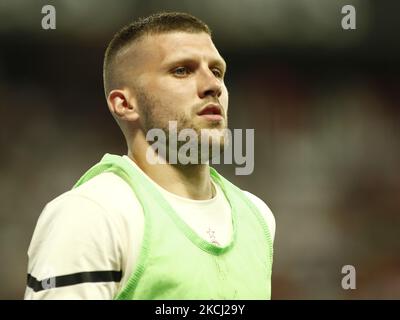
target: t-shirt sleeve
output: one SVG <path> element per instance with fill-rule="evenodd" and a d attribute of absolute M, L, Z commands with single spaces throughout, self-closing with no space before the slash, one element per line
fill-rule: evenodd
<path fill-rule="evenodd" d="M 274 242 L 276 225 L 275 218 L 272 212 L 268 206 L 263 200 L 251 193 L 247 191 L 243 191 L 248 197 L 257 207 L 259 209 L 267 224 L 270 232 L 272 241 Z"/>
<path fill-rule="evenodd" d="M 82 195 L 72 194 L 65 194 L 46 205 L 39 218 L 28 251 L 28 267 L 27 284 L 24 299 L 113 299 L 118 292 L 122 274 L 122 244 L 118 222 L 108 211 L 95 201 Z"/>

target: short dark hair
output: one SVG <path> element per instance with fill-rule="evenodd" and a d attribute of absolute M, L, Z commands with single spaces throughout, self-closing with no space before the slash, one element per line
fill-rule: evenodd
<path fill-rule="evenodd" d="M 103 68 L 103 74 L 104 88 L 106 96 L 113 88 L 113 80 L 116 76 L 114 73 L 114 59 L 119 51 L 131 44 L 136 40 L 145 35 L 165 33 L 175 31 L 182 31 L 192 33 L 196 33 L 205 32 L 211 36 L 211 30 L 206 24 L 199 19 L 187 13 L 173 12 L 160 12 L 137 20 L 125 26 L 114 35 L 107 47 L 105 54 Z"/>

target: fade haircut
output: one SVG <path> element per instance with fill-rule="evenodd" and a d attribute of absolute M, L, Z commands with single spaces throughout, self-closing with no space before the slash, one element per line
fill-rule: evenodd
<path fill-rule="evenodd" d="M 144 35 L 159 34 L 176 31 L 181 31 L 191 33 L 198 33 L 205 32 L 211 36 L 211 30 L 206 24 L 199 19 L 187 13 L 173 12 L 164 12 L 160 13 L 157 13 L 144 18 L 141 18 L 125 26 L 119 31 L 114 36 L 108 45 L 105 54 L 103 68 L 103 77 L 105 96 L 107 97 L 110 91 L 121 85 L 119 77 L 116 71 L 118 64 L 116 57 L 121 50 L 125 49 Z"/>

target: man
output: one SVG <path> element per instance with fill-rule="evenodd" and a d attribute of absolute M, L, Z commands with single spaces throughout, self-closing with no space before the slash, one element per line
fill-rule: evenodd
<path fill-rule="evenodd" d="M 106 51 L 104 63 L 104 87 L 109 108 L 124 134 L 128 148 L 128 154 L 121 157 L 107 154 L 79 180 L 73 189 L 63 194 L 46 205 L 38 221 L 29 250 L 28 282 L 25 299 L 269 299 L 271 291 L 272 247 L 275 229 L 274 217 L 265 203 L 255 196 L 236 187 L 221 176 L 207 162 L 169 163 L 174 152 L 169 148 L 163 163 L 150 161 L 149 154 L 159 156 L 146 137 L 153 128 L 161 129 L 168 133 L 170 121 L 176 121 L 177 130 L 190 129 L 199 134 L 203 130 L 207 131 L 206 140 L 222 145 L 226 142 L 217 134 L 227 128 L 228 93 L 224 83 L 226 64 L 213 44 L 209 27 L 193 16 L 182 13 L 160 13 L 137 21 L 125 27 L 114 36 Z M 167 140 L 166 147 L 174 142 Z"/>

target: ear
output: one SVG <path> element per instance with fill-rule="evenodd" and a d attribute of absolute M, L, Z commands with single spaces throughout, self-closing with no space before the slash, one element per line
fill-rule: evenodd
<path fill-rule="evenodd" d="M 107 97 L 107 101 L 110 112 L 117 118 L 121 120 L 134 121 L 138 119 L 139 117 L 136 100 L 130 93 L 126 88 L 121 90 L 112 90 Z"/>

